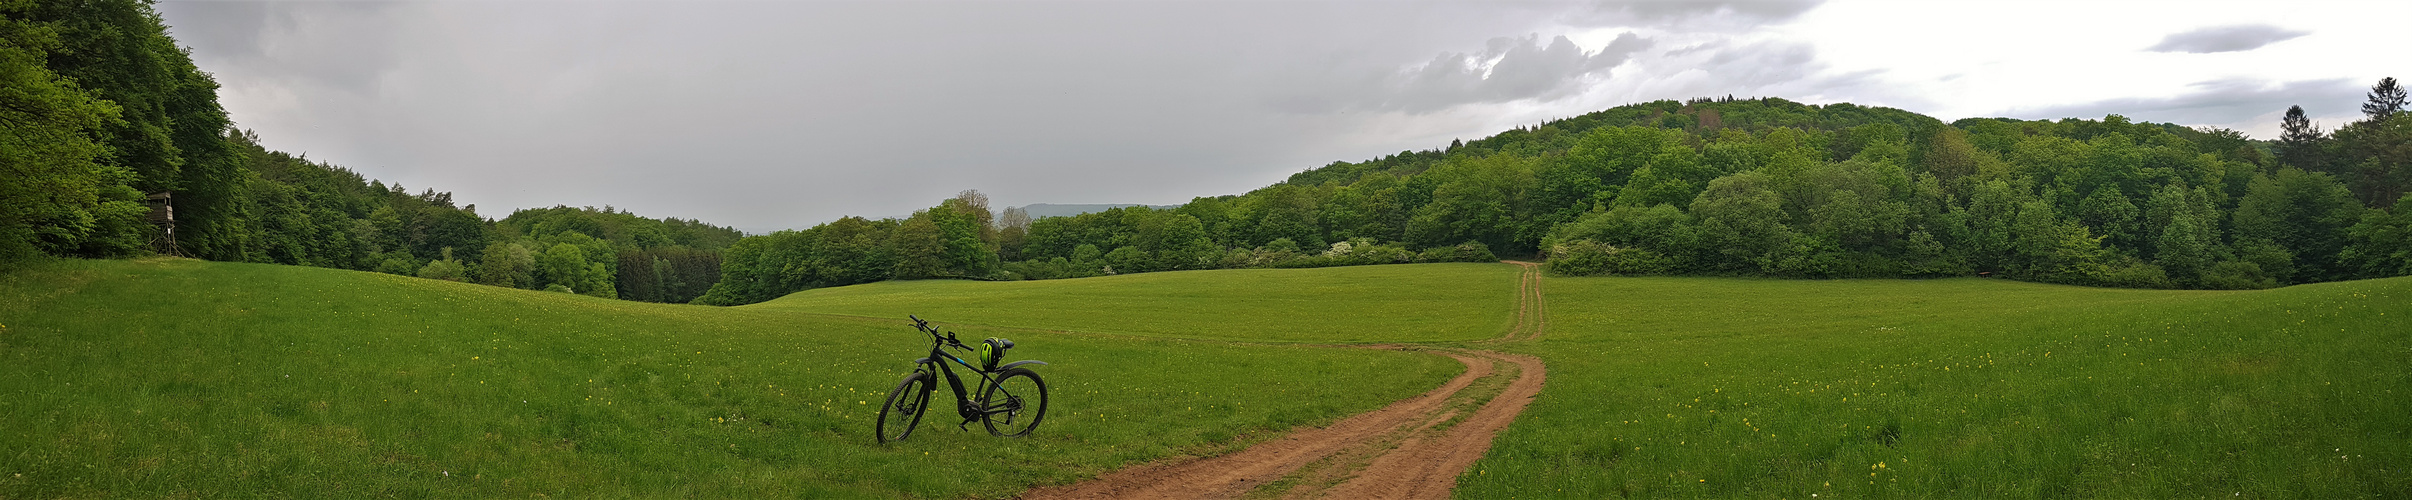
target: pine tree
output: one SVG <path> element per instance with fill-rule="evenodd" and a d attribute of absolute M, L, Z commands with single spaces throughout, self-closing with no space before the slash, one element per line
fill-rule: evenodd
<path fill-rule="evenodd" d="M 2367 93 L 2368 102 L 2362 105 L 2363 112 L 2373 121 L 2382 121 L 2403 110 L 2407 102 L 2407 93 L 2393 77 L 2384 77 Z"/>
<path fill-rule="evenodd" d="M 2282 119 L 2282 133 L 2278 146 L 2280 163 L 2315 171 L 2321 170 L 2323 166 L 2319 153 L 2320 145 L 2327 137 L 2317 124 L 2310 121 L 2300 106 L 2290 106 Z"/>

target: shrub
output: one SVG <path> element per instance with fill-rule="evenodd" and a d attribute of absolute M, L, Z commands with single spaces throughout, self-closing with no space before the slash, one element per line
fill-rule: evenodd
<path fill-rule="evenodd" d="M 1487 245 L 1472 240 L 1452 247 L 1436 247 L 1425 250 L 1418 256 L 1417 261 L 1430 263 L 1445 262 L 1498 262 L 1499 260 Z"/>
<path fill-rule="evenodd" d="M 466 267 L 456 260 L 445 259 L 431 261 L 425 266 L 420 268 L 415 275 L 421 278 L 434 279 L 461 282 L 466 282 L 468 275 Z"/>
<path fill-rule="evenodd" d="M 1569 241 L 1552 246 L 1546 268 L 1553 274 L 1563 276 L 1590 276 L 1607 274 L 1609 256 L 1616 250 L 1608 245 L 1586 240 Z"/>
<path fill-rule="evenodd" d="M 1674 259 L 1660 253 L 1640 248 L 1618 248 L 1611 245 L 1585 240 L 1577 240 L 1559 244 L 1552 248 L 1548 264 L 1551 273 L 1563 276 L 1632 275 L 1668 274 L 1674 267 Z"/>
<path fill-rule="evenodd" d="M 2198 286 L 2207 289 L 2230 289 L 2234 290 L 2275 288 L 2279 285 L 2278 280 L 2264 271 L 2257 263 L 2233 260 L 2220 262 L 2202 271 Z"/>
<path fill-rule="evenodd" d="M 376 272 L 405 276 L 412 276 L 416 275 L 421 266 L 408 252 L 399 251 L 383 253 L 376 268 Z"/>
<path fill-rule="evenodd" d="M 2132 288 L 2170 288 L 2174 283 L 2168 278 L 2164 269 L 2157 265 L 2130 258 L 2127 262 L 2105 268 L 2101 274 L 2095 277 L 2091 285 Z"/>

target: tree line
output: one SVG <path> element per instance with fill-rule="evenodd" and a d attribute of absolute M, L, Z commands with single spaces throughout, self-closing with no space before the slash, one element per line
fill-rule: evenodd
<path fill-rule="evenodd" d="M 1291 267 L 1426 262 L 1492 262 L 1498 260 L 1486 246 L 1474 242 L 1414 252 L 1401 245 L 1364 238 L 1325 245 L 1317 238 L 1307 245 L 1280 235 L 1261 246 L 1239 247 L 1228 238 L 1228 220 L 1212 232 L 1197 214 L 1222 207 L 1208 198 L 1165 211 L 1141 206 L 1033 220 L 1018 207 L 993 212 L 984 193 L 968 190 L 903 219 L 844 218 L 802 230 L 783 231 L 741 239 L 724 254 L 721 278 L 696 304 L 735 305 L 765 301 L 800 290 L 899 279 L 952 278 L 990 280 L 1054 279 L 1156 271 L 1258 267 Z"/>
<path fill-rule="evenodd" d="M 245 131 L 228 135 L 246 161 L 247 184 L 238 191 L 242 202 L 233 213 L 243 214 L 240 253 L 226 260 L 350 269 L 525 289 L 558 291 L 638 301 L 686 303 L 701 295 L 719 276 L 719 252 L 743 236 L 738 231 L 693 220 L 646 218 L 611 207 L 557 207 L 519 210 L 497 221 L 482 217 L 473 205 L 456 205 L 451 193 L 425 190 L 414 194 L 400 185 L 389 186 L 342 167 L 263 148 L 253 133 Z"/>
<path fill-rule="evenodd" d="M 0 173 L 0 265 L 37 256 L 116 257 L 156 252 L 216 260 L 330 267 L 658 302 L 688 302 L 718 279 L 719 253 L 743 234 L 692 220 L 642 218 L 610 207 L 520 210 L 499 221 L 478 216 L 475 205 L 456 206 L 450 193 L 390 186 L 341 167 L 263 148 L 256 134 L 235 128 L 216 101 L 217 84 L 169 36 L 149 2 L 136 0 L 0 1 Z M 172 226 L 154 223 L 153 214 L 172 215 Z"/>
<path fill-rule="evenodd" d="M 1198 198 L 1171 209 L 1136 207 L 1035 220 L 1009 209 L 992 220 L 984 197 L 972 190 L 904 220 L 843 219 L 809 229 L 747 238 L 731 249 L 721 283 L 698 302 L 742 305 L 809 288 L 913 278 L 1046 279 L 1171 270 L 1493 260 L 1495 255 L 1542 257 L 1560 275 L 1710 275 L 1808 278 L 1985 276 L 2098 286 L 2229 289 L 2412 274 L 2412 208 L 2400 208 L 2412 155 L 2412 118 L 2403 118 L 2401 92 L 2389 78 L 2373 89 L 2367 117 L 2331 133 L 2305 125 L 2278 141 L 2254 141 L 2233 130 L 2132 122 L 2121 116 L 2043 121 L 1984 118 L 1948 123 L 1899 109 L 1730 98 L 1642 103 L 1362 162 L 1335 162 L 1247 194 Z"/>
<path fill-rule="evenodd" d="M 1647 182 L 1634 180 L 1538 241 L 1560 274 L 1722 274 L 1803 277 L 1861 277 L 1985 275 L 2098 286 L 2232 289 L 2412 274 L 2412 219 L 2402 199 L 2412 181 L 2402 170 L 2412 157 L 2412 120 L 2402 116 L 2403 92 L 2391 77 L 2374 85 L 2364 118 L 2328 135 L 2304 124 L 2299 106 L 2288 113 L 2288 136 L 2275 143 L 2248 140 L 2235 131 L 2132 123 L 2114 114 L 2102 120 L 2037 121 L 1970 119 L 1947 124 L 1869 124 L 1835 130 L 1819 149 L 1817 134 L 1782 128 L 1756 133 L 1661 130 L 1672 147 L 1649 164 L 1695 165 L 1722 148 L 1746 148 L 1749 160 L 1662 198 L 1633 200 Z M 1717 109 L 1719 103 L 1691 103 L 1692 114 Z"/>
<path fill-rule="evenodd" d="M 893 279 L 1048 279 L 1173 270 L 1495 260 L 1500 255 L 1546 259 L 1559 275 L 1725 275 L 1811 278 L 1989 276 L 2087 285 L 2171 288 L 2243 288 L 2412 274 L 2412 128 L 2402 88 L 2390 77 L 2370 89 L 2362 118 L 2329 131 L 2290 108 L 2277 141 L 2257 141 L 2231 130 L 2133 122 L 2121 116 L 2037 121 L 1981 118 L 1947 122 L 1897 109 L 1728 97 L 1640 103 L 1360 162 L 1333 162 L 1246 194 L 1197 198 L 1173 208 L 1132 207 L 1037 220 L 1016 209 L 994 210 L 973 190 L 901 219 L 846 218 L 806 229 L 753 236 L 691 220 L 642 218 L 610 207 L 521 210 L 495 221 L 433 189 L 413 193 L 336 166 L 266 149 L 230 123 L 215 99 L 216 83 L 177 47 L 146 0 L 0 1 L 0 173 L 0 264 L 37 256 L 115 257 L 157 251 L 208 259 L 345 268 L 647 301 L 744 304 L 805 289 Z M 148 220 L 161 200 L 173 208 L 173 234 Z"/>

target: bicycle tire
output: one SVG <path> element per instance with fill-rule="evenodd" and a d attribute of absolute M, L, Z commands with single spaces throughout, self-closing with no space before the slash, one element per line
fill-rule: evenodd
<path fill-rule="evenodd" d="M 1043 421 L 1048 403 L 1048 395 L 1045 382 L 1035 372 L 1025 368 L 1012 368 L 1002 372 L 996 381 L 981 394 L 979 403 L 983 411 L 983 423 L 992 435 L 1003 437 L 1021 437 L 1029 434 Z M 999 408 L 1007 409 L 1002 413 L 992 412 Z M 1016 382 L 1026 380 L 1026 384 Z"/>
<path fill-rule="evenodd" d="M 931 382 L 932 377 L 927 372 L 915 372 L 902 379 L 888 396 L 881 407 L 874 431 L 880 444 L 906 439 L 915 429 L 919 421 L 928 411 L 928 401 L 934 388 Z"/>

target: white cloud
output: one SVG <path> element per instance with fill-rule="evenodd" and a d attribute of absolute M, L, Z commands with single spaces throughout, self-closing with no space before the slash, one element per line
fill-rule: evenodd
<path fill-rule="evenodd" d="M 2059 118 L 2058 114 L 2117 112 L 2145 120 L 2228 126 L 2273 137 L 2280 103 L 2301 104 L 2326 124 L 2355 118 L 2359 87 L 2384 76 L 2412 77 L 2412 58 L 2375 57 L 2372 47 L 2392 47 L 2412 3 L 2230 2 L 1661 2 L 1551 3 L 1395 2 L 600 2 L 168 2 L 160 7 L 175 34 L 223 85 L 222 99 L 240 126 L 258 129 L 269 146 L 356 168 L 371 177 L 448 191 L 496 216 L 516 207 L 611 204 L 653 216 L 691 217 L 752 230 L 805 226 L 846 214 L 902 214 L 969 187 L 988 191 L 998 204 L 1112 202 L 1163 204 L 1248 190 L 1334 160 L 1358 160 L 1641 101 L 1732 95 L 1898 107 L 1948 120 L 1974 116 Z M 2249 50 L 2200 53 L 2141 50 L 2208 26 L 2280 26 L 2309 33 Z M 2208 37 L 2196 52 L 2289 35 Z"/>

